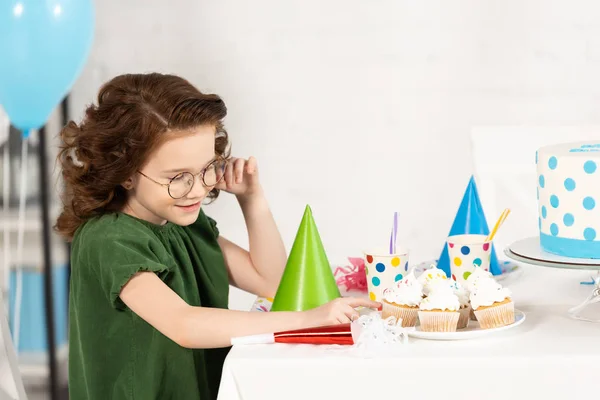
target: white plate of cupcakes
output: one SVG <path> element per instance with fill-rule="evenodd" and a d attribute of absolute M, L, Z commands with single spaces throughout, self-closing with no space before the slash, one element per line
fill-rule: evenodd
<path fill-rule="evenodd" d="M 408 335 L 412 337 L 433 340 L 465 340 L 490 335 L 516 327 L 525 321 L 525 314 L 514 308 L 510 290 L 501 286 L 490 273 L 482 269 L 475 270 L 463 284 L 447 278 L 444 272 L 434 267 L 428 270 L 416 278 L 413 271 L 394 286 L 384 291 L 382 318 L 394 317 L 402 320 L 402 326 L 408 329 Z"/>
<path fill-rule="evenodd" d="M 413 330 L 408 331 L 408 336 L 422 339 L 435 340 L 462 340 L 473 339 L 497 333 L 516 327 L 525 321 L 526 315 L 521 311 L 515 308 L 514 313 L 514 321 L 512 324 L 500 326 L 495 328 L 484 329 L 480 327 L 479 322 L 471 320 L 468 326 L 462 329 L 458 329 L 453 332 L 433 332 L 421 330 L 419 325 L 415 326 Z"/>

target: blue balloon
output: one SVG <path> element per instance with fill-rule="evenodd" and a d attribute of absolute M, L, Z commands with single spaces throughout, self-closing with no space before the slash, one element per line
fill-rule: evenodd
<path fill-rule="evenodd" d="M 93 39 L 95 14 L 92 0 L 1 0 L 0 5 L 0 103 L 4 108 L 14 126 L 25 131 L 38 128 L 45 124 L 53 110 L 69 91 L 82 70 L 90 50 Z"/>

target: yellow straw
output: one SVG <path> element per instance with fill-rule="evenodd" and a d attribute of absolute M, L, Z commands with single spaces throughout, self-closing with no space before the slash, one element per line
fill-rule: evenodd
<path fill-rule="evenodd" d="M 497 232 L 499 228 L 506 219 L 507 217 L 510 213 L 510 209 L 506 208 L 502 213 L 496 223 L 493 229 L 490 233 L 486 239 L 486 241 L 492 241 Z"/>

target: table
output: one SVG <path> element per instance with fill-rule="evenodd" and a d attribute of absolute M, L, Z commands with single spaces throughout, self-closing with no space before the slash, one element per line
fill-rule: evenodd
<path fill-rule="evenodd" d="M 527 319 L 521 326 L 489 337 L 463 341 L 433 341 L 410 338 L 407 345 L 392 346 L 389 353 L 370 358 L 362 358 L 354 348 L 338 346 L 294 345 L 285 344 L 234 346 L 225 362 L 218 400 L 317 399 L 378 399 L 387 396 L 408 399 L 458 399 L 462 400 L 499 399 L 583 399 L 598 395 L 599 391 L 597 382 L 600 374 L 600 325 L 568 318 L 567 309 L 586 298 L 591 288 L 578 282 L 590 280 L 590 272 L 562 270 L 530 266 L 523 266 L 523 275 L 502 283 L 512 290 L 516 307 L 526 313 Z"/>

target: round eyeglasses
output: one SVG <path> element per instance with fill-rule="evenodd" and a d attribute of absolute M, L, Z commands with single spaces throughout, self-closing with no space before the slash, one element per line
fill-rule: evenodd
<path fill-rule="evenodd" d="M 168 189 L 168 194 L 174 199 L 181 199 L 191 192 L 198 176 L 201 176 L 203 185 L 208 188 L 211 188 L 215 186 L 223 179 L 228 160 L 220 157 L 214 160 L 210 163 L 201 171 L 195 175 L 189 172 L 182 172 L 173 177 L 168 184 L 158 182 L 138 170 L 137 172 L 151 181 Z"/>

